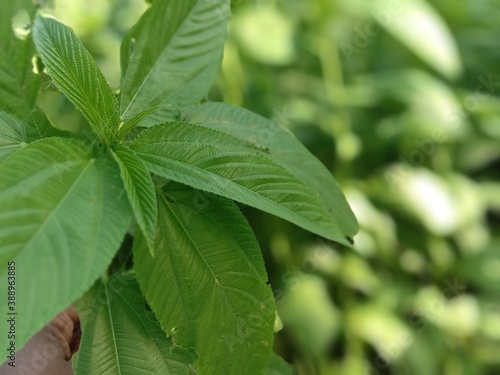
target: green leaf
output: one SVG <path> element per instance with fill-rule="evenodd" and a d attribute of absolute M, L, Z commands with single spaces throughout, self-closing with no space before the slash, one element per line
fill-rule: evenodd
<path fill-rule="evenodd" d="M 19 315 L 16 340 L 18 349 L 36 332 L 85 292 L 106 269 L 117 250 L 130 224 L 131 212 L 119 173 L 118 165 L 109 160 L 92 158 L 90 147 L 79 142 L 55 138 L 34 142 L 1 161 L 0 166 L 0 283 L 7 286 L 7 261 L 15 261 L 17 270 L 16 309 Z M 5 346 L 7 338 L 7 323 L 3 318 L 0 322 L 0 345 Z M 6 311 L 7 298 L 3 296 L 4 288 L 0 300 L 0 311 Z"/>
<path fill-rule="evenodd" d="M 293 367 L 278 355 L 274 353 L 273 354 L 266 370 L 265 375 L 293 375 L 294 371 Z"/>
<path fill-rule="evenodd" d="M 122 118 L 127 121 L 148 108 L 160 106 L 158 110 L 142 121 L 141 126 L 149 126 L 166 121 L 176 114 L 179 107 L 194 104 L 206 96 L 216 77 L 222 58 L 227 26 L 230 14 L 229 0 L 188 0 L 178 1 L 156 0 L 122 42 L 122 88 L 120 111 Z"/>
<path fill-rule="evenodd" d="M 132 118 L 120 124 L 118 135 L 118 139 L 122 139 L 140 124 L 144 124 L 143 120 L 144 120 L 148 117 L 156 112 L 160 107 L 159 106 L 155 107 L 149 108 L 141 112 Z M 178 116 L 178 112 L 176 112 L 175 116 Z"/>
<path fill-rule="evenodd" d="M 82 330 L 83 334 L 79 352 L 73 359 L 73 365 L 76 375 L 147 375 L 160 374 L 191 375 L 196 374 L 191 364 L 196 360 L 196 354 L 179 346 L 173 345 L 154 318 L 145 311 L 143 297 L 137 282 L 134 277 L 127 275 L 115 275 L 105 284 L 99 282 L 88 292 L 80 305 L 82 320 Z"/>
<path fill-rule="evenodd" d="M 113 141 L 121 121 L 117 113 L 117 101 L 104 77 L 89 53 L 82 44 L 71 29 L 51 18 L 38 17 L 35 21 L 34 28 L 34 38 L 37 49 L 52 79 L 60 90 L 66 94 L 87 119 L 93 130 L 101 140 L 107 144 Z"/>
<path fill-rule="evenodd" d="M 25 124 L 27 142 L 51 136 L 61 135 L 62 133 L 53 128 L 41 111 L 36 107 L 36 101 L 40 85 L 40 76 L 33 71 L 32 59 L 35 53 L 35 47 L 30 33 L 24 37 L 19 37 L 15 35 L 12 25 L 12 19 L 21 16 L 22 20 L 26 16 L 26 27 L 29 26 L 30 17 L 34 16 L 35 9 L 31 0 L 20 0 L 18 1 L 6 1 L 0 2 L 0 110 L 14 116 Z"/>
<path fill-rule="evenodd" d="M 146 238 L 149 248 L 153 248 L 154 235 L 156 226 L 157 214 L 157 202 L 155 188 L 149 173 L 141 159 L 138 158 L 133 151 L 125 147 L 117 147 L 112 153 L 113 157 L 120 167 L 121 172 L 121 176 L 125 186 L 129 200 L 134 212 L 136 220 Z"/>
<path fill-rule="evenodd" d="M 44 113 L 39 108 L 35 108 L 24 118 L 24 122 L 26 125 L 26 136 L 28 142 L 32 142 L 40 139 L 54 137 L 67 137 L 68 133 L 60 130 L 53 127 Z"/>
<path fill-rule="evenodd" d="M 290 131 L 280 124 L 265 118 L 245 109 L 221 103 L 207 103 L 195 107 L 186 112 L 183 116 L 184 121 L 216 130 L 235 137 L 251 146 L 267 151 L 273 160 L 285 168 L 296 178 L 309 187 L 315 194 L 319 203 L 328 213 L 332 220 L 336 222 L 344 236 L 351 238 L 358 232 L 358 224 L 338 184 L 330 173 L 321 162 L 312 155 L 296 138 Z M 285 112 L 276 117 L 281 121 L 287 121 Z"/>
<path fill-rule="evenodd" d="M 177 343 L 186 346 L 195 346 L 201 359 L 195 365 L 201 374 L 257 374 L 262 373 L 271 356 L 274 332 L 275 306 L 272 290 L 266 285 L 267 277 L 262 256 L 257 242 L 246 220 L 233 203 L 221 197 L 216 197 L 175 184 L 169 183 L 159 199 L 159 214 L 154 259 L 147 250 L 146 244 L 142 236 L 137 236 L 134 246 L 134 263 L 137 277 L 149 303 L 165 331 L 171 333 Z"/>
<path fill-rule="evenodd" d="M 32 39 L 29 35 L 23 39 L 15 36 L 12 26 L 12 18 L 24 9 L 28 9 L 31 14 L 34 8 L 30 1 L 22 0 L 24 1 L 1 1 L 0 7 L 0 109 L 18 117 L 22 118 L 28 115 L 34 106 L 39 86 L 38 78 L 33 72 L 33 67 L 31 61 L 35 51 Z"/>
<path fill-rule="evenodd" d="M 65 132 L 60 131 L 52 127 L 43 113 L 39 110 L 35 110 L 30 113 L 26 119 L 29 123 L 22 122 L 4 112 L 0 112 L 0 160 L 4 157 L 20 148 L 30 142 L 44 138 L 65 135 Z"/>
<path fill-rule="evenodd" d="M 201 190 L 209 191 L 257 208 L 280 217 L 319 235 L 344 244 L 349 244 L 337 221 L 333 219 L 329 211 L 318 198 L 319 194 L 293 175 L 292 171 L 274 161 L 269 153 L 255 145 L 250 145 L 231 136 L 209 128 L 179 122 L 164 124 L 145 130 L 129 145 L 145 163 L 147 168 L 153 173 L 188 185 Z M 335 189 L 337 185 L 332 185 L 329 189 Z"/>
<path fill-rule="evenodd" d="M 0 160 L 11 153 L 22 147 L 26 140 L 25 126 L 16 119 L 3 112 L 0 112 Z"/>

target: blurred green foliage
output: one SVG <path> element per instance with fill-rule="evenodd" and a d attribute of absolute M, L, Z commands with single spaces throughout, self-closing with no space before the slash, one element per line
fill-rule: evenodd
<path fill-rule="evenodd" d="M 283 328 L 277 335 L 276 350 L 295 366 L 300 374 L 350 375 L 369 374 L 420 375 L 491 375 L 500 373 L 500 75 L 500 5 L 497 0 L 253 0 L 233 1 L 233 20 L 221 73 L 209 99 L 243 106 L 288 126 L 311 151 L 329 167 L 345 191 L 362 227 L 353 250 L 340 248 L 279 219 L 244 207 L 263 249 Z M 142 0 L 57 0 L 52 11 L 79 34 L 112 85 L 119 88 L 119 41 L 147 5 Z M 86 125 L 80 115 L 48 83 L 39 103 L 57 127 L 82 132 Z"/>

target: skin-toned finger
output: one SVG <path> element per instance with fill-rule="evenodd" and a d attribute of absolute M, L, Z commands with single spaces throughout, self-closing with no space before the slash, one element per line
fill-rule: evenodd
<path fill-rule="evenodd" d="M 74 353 L 78 350 L 80 338 L 81 337 L 80 322 L 79 316 L 73 306 L 71 306 L 56 316 L 46 328 L 47 330 L 47 334 L 54 342 L 58 342 L 61 347 L 64 351 L 66 360 L 69 360 Z"/>
<path fill-rule="evenodd" d="M 40 331 L 31 338 L 28 342 L 16 355 L 15 367 L 11 366 L 6 361 L 0 368 L 0 375 L 74 375 L 71 363 L 71 357 L 78 349 L 81 336 L 80 321 L 78 315 L 73 307 L 69 307 L 58 315 Z"/>

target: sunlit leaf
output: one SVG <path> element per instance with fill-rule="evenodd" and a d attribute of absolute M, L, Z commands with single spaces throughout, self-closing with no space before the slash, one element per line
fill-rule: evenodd
<path fill-rule="evenodd" d="M 156 225 L 157 213 L 157 205 L 155 189 L 149 173 L 141 159 L 138 158 L 133 151 L 125 147 L 117 147 L 112 153 L 115 160 L 120 167 L 122 177 L 127 194 L 135 215 L 136 220 L 146 238 L 149 247 L 153 249 L 153 239 Z"/>
<path fill-rule="evenodd" d="M 37 49 L 53 81 L 61 89 L 83 114 L 98 137 L 108 144 L 113 140 L 120 124 L 120 120 L 117 111 L 117 101 L 104 77 L 92 57 L 71 29 L 55 20 L 50 18 L 38 17 L 35 22 L 34 29 L 34 38 Z"/>
<path fill-rule="evenodd" d="M 318 197 L 320 192 L 314 190 L 295 175 L 294 170 L 274 160 L 273 155 L 263 149 L 257 144 L 252 145 L 216 130 L 186 123 L 177 122 L 159 125 L 142 132 L 130 145 L 152 173 L 189 185 L 195 188 L 218 194 L 273 214 L 315 233 L 343 244 L 349 244 L 349 240 L 339 227 L 339 222 L 331 216 L 329 207 L 325 207 Z M 327 189 L 335 189 L 335 185 L 327 185 Z"/>
<path fill-rule="evenodd" d="M 87 290 L 108 266 L 117 250 L 130 223 L 131 212 L 117 166 L 110 160 L 93 158 L 89 147 L 79 142 L 53 138 L 31 144 L 4 159 L 0 165 L 0 280 L 6 286 L 7 261 L 15 261 L 18 278 L 16 308 L 20 315 L 16 330 L 17 347 L 21 348 L 30 337 Z M 2 320 L 0 327 L 2 346 L 7 345 L 6 320 Z M 7 299 L 1 298 L 0 303 L 1 311 L 6 311 Z"/>
<path fill-rule="evenodd" d="M 178 1 L 156 0 L 125 39 L 122 45 L 122 53 L 121 57 L 123 76 L 120 112 L 123 119 L 128 120 L 148 108 L 159 106 L 159 109 L 141 122 L 141 126 L 150 126 L 156 123 L 165 122 L 178 112 L 178 108 L 195 103 L 205 97 L 214 82 L 222 59 L 223 49 L 229 15 L 229 0 L 188 0 Z"/>
<path fill-rule="evenodd" d="M 278 163 L 315 193 L 317 199 L 322 207 L 328 212 L 331 221 L 335 221 L 345 236 L 352 237 L 357 231 L 357 222 L 348 205 L 340 188 L 330 172 L 302 145 L 288 129 L 278 123 L 269 120 L 245 109 L 231 106 L 221 103 L 207 103 L 192 108 L 183 115 L 183 119 L 187 122 L 216 130 L 237 138 L 251 146 L 265 151 Z M 278 115 L 278 120 L 286 121 L 287 112 Z M 333 239 L 333 231 L 329 238 Z"/>

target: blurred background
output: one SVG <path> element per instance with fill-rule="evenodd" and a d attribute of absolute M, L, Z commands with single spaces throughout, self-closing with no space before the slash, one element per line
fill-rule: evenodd
<path fill-rule="evenodd" d="M 349 375 L 380 374 L 407 375 L 500 375 L 500 21 L 500 0 L 246 0 L 233 2 L 233 18 L 222 69 L 209 99 L 245 107 L 287 126 L 331 171 L 343 189 L 361 225 L 353 249 L 341 248 L 272 216 L 243 207 L 261 244 L 283 327 L 277 335 L 275 349 L 303 375 Z M 112 86 L 118 89 L 120 77 L 119 58 L 120 40 L 148 5 L 143 0 L 58 0 L 51 6 L 59 19 L 72 27 L 92 53 Z M 85 127 L 83 118 L 61 94 L 45 89 L 39 103 L 56 126 L 65 129 Z"/>

